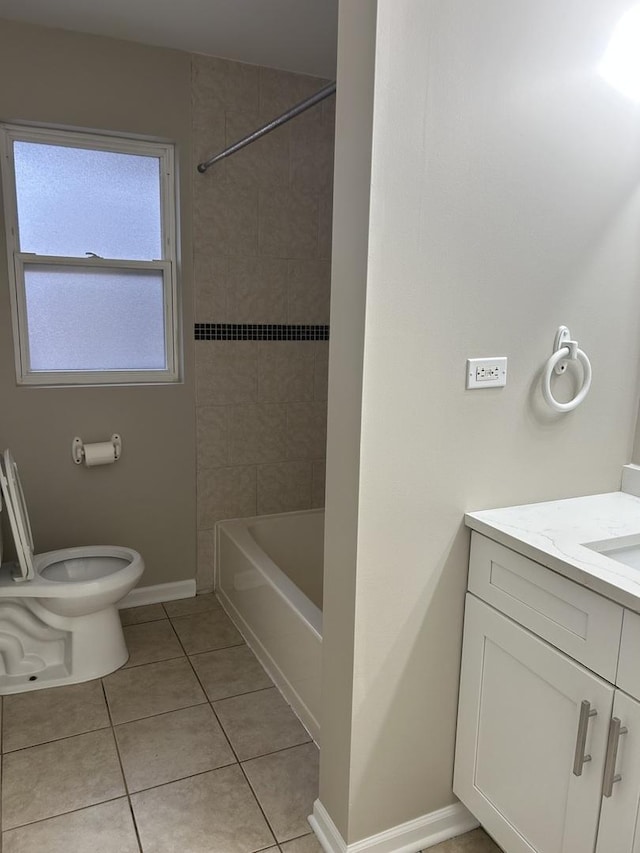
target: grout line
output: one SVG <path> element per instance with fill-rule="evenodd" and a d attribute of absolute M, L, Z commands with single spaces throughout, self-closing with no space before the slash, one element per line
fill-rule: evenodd
<path fill-rule="evenodd" d="M 196 708 L 200 708 L 210 703 L 206 700 L 196 704 L 165 711 L 121 723 L 113 723 L 113 729 L 117 728 L 146 720 L 178 713 Z"/>
<path fill-rule="evenodd" d="M 103 679 L 100 680 L 109 718 L 119 764 L 125 789 L 125 793 L 134 829 L 136 840 L 140 853 L 143 851 L 142 844 L 136 820 L 126 775 L 124 768 L 118 740 L 116 736 L 113 720 L 107 698 L 106 690 L 104 684 Z"/>
<path fill-rule="evenodd" d="M 112 733 L 119 765 L 121 771 L 123 782 L 125 789 L 125 794 L 129 799 L 129 789 L 120 751 L 119 744 L 115 731 L 115 727 L 107 699 L 106 691 L 101 678 L 101 684 L 109 718 L 110 726 Z"/>
<path fill-rule="evenodd" d="M 170 713 L 188 709 L 188 708 L 199 707 L 208 704 L 208 701 L 206 697 L 201 701 L 196 702 L 192 704 L 178 707 L 168 711 L 164 711 L 148 714 L 138 717 L 121 721 L 114 724 L 114 728 L 141 720 L 144 720 Z"/>
<path fill-rule="evenodd" d="M 210 608 L 199 610 L 189 613 L 178 614 L 170 615 L 168 613 L 167 617 L 169 620 L 194 616 L 204 615 L 206 613 L 210 613 L 217 612 L 223 609 L 219 606 L 215 606 Z M 232 467 L 234 466 L 228 465 L 227 465 L 221 467 Z M 207 594 L 212 594 L 210 593 L 204 593 Z"/>
<path fill-rule="evenodd" d="M 189 657 L 181 643 L 182 652 L 174 656 L 151 661 L 147 661 L 131 665 L 125 665 L 114 672 L 126 672 L 137 669 L 142 667 L 171 661 L 180 660 L 184 657 Z M 206 654 L 211 652 L 222 651 L 231 648 L 236 648 L 247 644 L 243 641 L 235 644 L 219 647 L 212 649 L 208 649 L 192 653 L 192 655 Z M 172 627 L 175 633 L 175 628 Z M 110 675 L 115 673 L 110 673 Z"/>
<path fill-rule="evenodd" d="M 254 690 L 249 690 L 239 693 L 221 697 L 214 699 L 209 698 L 207 693 L 207 701 L 212 704 L 215 703 L 223 702 L 229 699 L 234 699 L 240 697 L 249 695 L 255 693 L 263 692 L 274 689 L 277 689 L 275 684 L 272 683 L 270 686 L 262 688 L 258 688 Z"/>
<path fill-rule="evenodd" d="M 127 798 L 127 794 L 120 794 L 120 795 L 101 801 L 94 803 L 90 803 L 81 807 L 62 812 L 22 824 L 6 828 L 3 828 L 3 835 L 8 832 L 41 823 L 98 806 L 108 803 Z"/>
<path fill-rule="evenodd" d="M 193 652 L 191 652 L 191 655 L 206 654 L 211 652 L 222 651 L 232 648 L 236 648 L 247 645 L 243 638 L 241 642 L 237 642 L 232 644 L 210 649 L 206 649 Z M 185 656 L 188 658 L 190 655 L 185 650 Z"/>
<path fill-rule="evenodd" d="M 254 797 L 272 835 L 277 846 L 279 842 L 274 829 L 269 820 L 265 811 L 262 806 L 257 794 L 253 787 L 247 774 L 241 762 L 239 762 L 239 766 L 249 788 Z"/>
<path fill-rule="evenodd" d="M 168 786 L 178 782 L 205 775 L 227 768 L 236 766 L 239 762 L 233 760 L 233 761 L 205 770 L 196 772 L 185 776 L 180 776 L 180 777 L 146 787 L 139 790 L 133 791 L 128 795 L 130 797 L 160 788 Z"/>
<path fill-rule="evenodd" d="M 226 731 L 211 702 L 209 700 L 209 705 L 220 728 L 226 740 L 238 766 L 244 777 L 263 817 L 277 847 L 278 842 L 273 828 L 256 794 L 251 785 L 245 772 L 235 749 Z M 206 691 L 203 684 L 191 662 L 189 656 L 187 656 L 193 672 L 206 697 Z"/>
<path fill-rule="evenodd" d="M 277 849 L 280 850 L 278 839 L 274 829 L 256 793 L 246 772 L 242 762 L 239 758 L 237 753 L 227 733 L 223 724 L 215 710 L 213 702 L 209 701 L 211 707 L 217 721 L 236 759 L 245 779 L 272 834 L 276 842 Z M 298 744 L 293 747 L 288 747 L 265 754 L 268 755 L 272 755 L 278 752 L 282 752 L 288 749 L 295 748 L 295 746 L 300 746 L 305 744 Z M 195 675 L 204 691 L 204 686 L 200 680 L 193 664 L 191 664 Z M 261 690 L 277 689 L 274 683 L 272 688 L 264 688 Z M 268 674 L 260 662 L 258 661 L 259 664 L 269 678 Z M 260 691 L 249 691 L 252 692 L 262 692 Z M 246 759 L 247 762 L 253 759 Z M 243 696 L 248 694 L 239 694 Z M 226 697 L 230 699 L 235 697 Z M 264 756 L 255 756 L 259 758 Z M 223 700 L 215 700 L 218 701 L 225 701 Z M 310 741 L 313 742 L 311 738 Z"/>
<path fill-rule="evenodd" d="M 249 778 L 245 770 L 243 762 L 239 760 L 239 765 L 247 782 L 249 786 L 268 825 L 276 841 L 277 850 L 281 850 L 276 834 L 261 804 L 257 794 L 253 787 Z M 302 743 L 291 746 L 269 753 L 264 756 L 257 756 L 254 758 L 261 758 L 266 756 L 267 755 L 273 755 L 278 752 L 282 752 L 302 746 L 311 743 L 315 744 L 312 737 L 309 735 L 309 740 Z M 210 703 L 213 711 L 228 741 L 231 748 L 236 756 L 238 756 L 234 748 L 229 739 L 222 723 L 212 703 Z M 261 667 L 268 677 L 270 677 L 262 665 L 260 661 L 256 658 Z M 248 762 L 255 759 L 247 759 L 244 761 Z M 304 726 L 303 724 L 303 729 L 309 734 Z M 278 689 L 274 683 L 274 688 Z M 227 613 L 227 617 L 230 618 L 228 614 Z M 269 687 L 264 689 L 270 689 Z M 246 644 L 249 648 L 248 644 Z M 196 675 L 197 678 L 197 672 Z"/>
<path fill-rule="evenodd" d="M 285 840 L 287 841 L 279 842 L 282 844 L 288 843 L 300 840 L 304 838 L 310 837 L 315 837 L 313 832 L 310 827 L 310 831 L 298 836 Z"/>
<path fill-rule="evenodd" d="M 162 622 L 167 621 L 169 617 L 167 616 L 165 611 L 165 616 L 155 619 L 145 619 L 132 623 L 126 625 L 121 623 L 123 630 L 129 628 L 137 627 L 142 625 L 146 625 L 157 622 Z M 139 605 L 143 607 L 147 605 Z"/>
<path fill-rule="evenodd" d="M 178 615 L 169 617 L 169 621 L 173 623 L 174 621 L 179 620 L 193 619 L 197 617 L 206 616 L 210 616 L 213 614 L 221 614 L 227 615 L 221 606 L 220 608 L 216 608 L 191 614 Z M 232 467 L 237 467 L 235 466 L 229 466 Z M 243 466 L 237 466 L 240 467 L 245 467 Z"/>
<path fill-rule="evenodd" d="M 171 657 L 163 658 L 157 660 L 147 661 L 130 665 L 125 665 L 115 672 L 121 671 L 126 672 L 140 668 L 140 667 L 158 663 L 162 663 L 167 662 L 174 660 L 179 660 L 186 655 L 182 653 Z"/>
<path fill-rule="evenodd" d="M 130 795 L 127 796 L 127 801 L 137 842 L 140 853 L 143 853 L 143 849 L 139 831 L 136 820 L 134 811 L 133 806 Z"/>
<path fill-rule="evenodd" d="M 204 775 L 223 769 L 237 765 L 241 767 L 243 762 L 238 759 L 234 749 L 226 733 L 219 722 L 216 717 L 216 720 L 220 726 L 233 755 L 233 760 L 209 769 L 203 770 L 173 779 L 155 784 L 133 791 L 129 791 L 120 797 L 126 796 L 129 798 L 135 795 L 167 786 L 177 782 Z M 259 756 L 255 756 L 255 758 L 261 758 L 306 745 L 306 744 L 299 744 Z M 254 760 L 253 758 L 243 760 L 247 763 Z M 286 839 L 290 841 L 295 839 Z"/>
<path fill-rule="evenodd" d="M 106 704 L 110 723 L 110 727 L 113 735 L 118 761 L 122 775 L 126 796 L 130 795 L 123 766 L 118 743 L 115 733 L 115 728 L 107 700 L 105 688 L 101 678 L 101 684 Z"/>
<path fill-rule="evenodd" d="M 101 725 L 94 728 L 65 735 L 58 737 L 54 737 L 45 741 L 41 741 L 9 750 L 3 753 L 3 757 L 39 747 L 67 740 L 100 731 L 105 731 L 113 726 L 110 722 L 105 725 Z"/>
<path fill-rule="evenodd" d="M 314 743 L 310 736 L 308 740 L 272 751 L 267 753 L 262 753 L 252 757 L 240 760 L 239 764 L 244 764 L 267 757 L 308 745 L 310 743 Z"/>

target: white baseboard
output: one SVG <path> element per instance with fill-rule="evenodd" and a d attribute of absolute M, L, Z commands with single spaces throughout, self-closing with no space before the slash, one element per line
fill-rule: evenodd
<path fill-rule="evenodd" d="M 346 853 L 347 847 L 345 842 L 330 816 L 320 801 L 316 800 L 313 807 L 313 813 L 308 817 L 308 821 L 312 828 L 323 850 L 327 853 Z"/>
<path fill-rule="evenodd" d="M 164 602 L 192 597 L 196 595 L 196 583 L 194 579 L 173 582 L 143 587 L 135 588 L 120 601 L 118 608 L 121 609 Z"/>
<path fill-rule="evenodd" d="M 309 817 L 309 821 L 325 853 L 415 853 L 472 830 L 479 826 L 478 822 L 462 803 L 457 803 L 349 845 L 346 844 L 325 808 L 320 801 L 315 800 L 313 814 Z"/>

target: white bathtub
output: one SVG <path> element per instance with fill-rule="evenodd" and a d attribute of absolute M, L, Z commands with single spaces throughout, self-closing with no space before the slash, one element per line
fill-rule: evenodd
<path fill-rule="evenodd" d="M 217 527 L 217 591 L 222 603 L 269 674 L 298 714 L 314 739 L 319 742 L 320 725 L 319 720 L 321 675 L 323 548 L 324 510 L 320 509 L 220 522 Z"/>

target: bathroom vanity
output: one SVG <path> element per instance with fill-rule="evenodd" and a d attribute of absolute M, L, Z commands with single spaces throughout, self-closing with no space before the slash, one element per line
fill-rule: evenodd
<path fill-rule="evenodd" d="M 640 498 L 623 492 L 469 514 L 465 519 L 472 532 L 453 790 L 507 853 L 640 853 Z"/>

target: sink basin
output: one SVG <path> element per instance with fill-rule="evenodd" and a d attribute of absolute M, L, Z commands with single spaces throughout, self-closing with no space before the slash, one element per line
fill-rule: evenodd
<path fill-rule="evenodd" d="M 640 534 L 634 534 L 634 535 L 619 537 L 588 543 L 584 543 L 584 547 L 602 554 L 609 558 L 632 568 L 640 570 Z"/>

